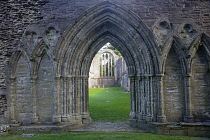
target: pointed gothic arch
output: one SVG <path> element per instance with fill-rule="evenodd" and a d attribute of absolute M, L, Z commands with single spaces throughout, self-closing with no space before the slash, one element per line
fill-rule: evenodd
<path fill-rule="evenodd" d="M 15 78 L 15 75 L 16 71 L 15 73 L 17 66 L 17 64 L 21 56 L 25 57 L 25 58 L 27 62 L 27 64 L 30 70 L 31 66 L 32 67 L 30 62 L 30 58 L 28 56 L 27 52 L 23 49 L 21 47 L 17 47 L 19 48 L 15 51 L 14 52 L 11 57 L 9 62 L 8 66 L 10 69 L 8 76 L 11 78 Z M 30 72 L 31 74 L 31 71 Z"/>
<path fill-rule="evenodd" d="M 201 35 L 197 37 L 189 49 L 189 53 L 190 57 L 188 61 L 190 63 L 188 63 L 190 70 L 190 80 L 191 94 L 190 98 L 192 103 L 190 104 L 191 106 L 191 115 L 194 120 L 194 122 L 201 121 L 208 121 L 209 119 L 209 110 L 210 102 L 209 104 L 210 99 L 209 98 L 208 99 L 210 90 L 209 89 L 210 83 L 209 85 L 210 72 L 209 74 L 210 67 L 209 62 L 210 64 L 210 59 L 209 44 L 210 40 L 209 36 L 204 33 L 201 34 Z M 200 103 L 196 102 L 198 100 L 203 100 Z M 203 109 L 201 111 L 199 107 Z"/>
<path fill-rule="evenodd" d="M 168 122 L 179 122 L 184 120 L 184 116 L 186 116 L 186 115 L 185 100 L 184 78 L 187 73 L 187 66 L 185 56 L 185 51 L 187 50 L 179 38 L 175 36 L 171 37 L 173 38 L 170 38 L 165 47 L 163 51 L 163 56 L 162 66 L 164 74 L 163 80 L 163 84 L 164 100 L 165 104 L 164 105 L 166 118 Z M 173 99 L 173 101 L 170 100 Z"/>
<path fill-rule="evenodd" d="M 58 94 L 63 93 L 65 97 L 71 96 L 71 103 L 69 106 L 66 101 L 63 101 L 64 108 L 60 108 L 61 112 L 57 112 L 58 116 L 61 116 L 61 121 L 67 121 L 72 120 L 77 121 L 79 118 L 84 120 L 89 118 L 88 105 L 88 98 L 87 100 L 88 92 L 88 75 L 90 66 L 93 58 L 98 51 L 105 43 L 110 42 L 120 51 L 126 62 L 128 69 L 128 73 L 130 77 L 131 95 L 131 109 L 130 118 L 136 120 L 146 120 L 150 121 L 155 120 L 157 116 L 162 117 L 161 113 L 157 114 L 161 108 L 159 103 L 154 103 L 153 100 L 154 96 L 159 97 L 160 91 L 161 91 L 158 86 L 160 81 L 159 79 L 161 74 L 159 64 L 160 49 L 158 48 L 153 35 L 149 29 L 139 18 L 136 14 L 125 8 L 107 1 L 98 4 L 84 12 L 75 22 L 75 23 L 69 26 L 59 40 L 56 48 L 55 59 L 58 60 L 57 71 L 57 76 L 61 78 L 59 84 L 68 89 L 61 89 Z M 158 108 L 153 108 L 153 103 Z M 147 108 L 142 109 L 141 105 Z M 146 97 L 142 95 L 146 93 Z"/>
<path fill-rule="evenodd" d="M 48 55 L 48 56 L 52 62 L 54 57 L 52 53 L 51 53 L 52 51 L 49 45 L 47 45 L 47 43 L 43 40 L 41 40 L 36 46 L 32 54 L 31 55 L 30 59 L 33 63 L 32 64 L 32 77 L 37 77 L 37 73 L 39 69 L 39 66 L 41 62 L 43 57 L 45 56 L 43 55 Z M 53 62 L 53 68 L 55 69 L 56 66 Z"/>
<path fill-rule="evenodd" d="M 159 61 L 157 57 L 160 55 L 160 51 L 155 42 L 153 38 L 152 32 L 140 21 L 139 17 L 127 9 L 111 3 L 109 2 L 103 2 L 87 10 L 84 14 L 79 17 L 73 25 L 69 26 L 58 43 L 56 53 L 57 51 L 56 58 L 60 60 L 60 65 L 62 65 L 66 62 L 72 62 L 72 58 L 76 58 L 76 54 L 82 54 L 89 49 L 92 43 L 96 42 L 102 38 L 108 37 L 115 38 L 110 40 L 117 40 L 125 45 L 127 50 L 130 54 L 134 55 L 134 59 L 136 59 L 134 64 L 139 65 L 139 63 L 136 57 L 148 58 L 148 67 L 145 63 L 144 67 L 151 68 L 143 73 L 159 73 Z M 141 74 L 136 71 L 134 75 Z M 123 48 L 119 48 L 122 54 Z M 140 52 L 144 50 L 146 52 Z M 58 71 L 60 74 L 62 72 Z M 73 75 L 69 73 L 69 71 L 68 74 Z"/>
<path fill-rule="evenodd" d="M 53 117 L 57 103 L 54 102 L 55 96 L 56 95 L 55 90 L 55 66 L 53 56 L 51 52 L 50 46 L 46 44 L 45 40 L 41 40 L 36 46 L 32 54 L 31 53 L 32 69 L 32 75 L 31 79 L 33 84 L 33 98 L 34 110 L 33 108 L 34 117 L 33 119 L 34 123 L 51 124 L 53 123 Z"/>
<path fill-rule="evenodd" d="M 175 122 L 180 124 L 180 128 L 177 132 L 184 133 L 201 126 L 190 124 L 189 129 L 187 124 L 181 122 L 210 121 L 209 112 L 210 102 L 209 98 L 210 88 L 209 82 L 210 76 L 210 37 L 205 33 L 200 34 L 200 30 L 190 21 L 181 24 L 182 20 L 174 21 L 172 16 L 173 27 L 169 20 L 165 19 L 156 23 L 152 33 L 149 28 L 145 25 L 137 15 L 142 16 L 141 11 L 141 5 L 137 6 L 128 2 L 121 4 L 127 6 L 132 10 L 109 1 L 103 1 L 87 10 L 75 20 L 74 18 L 81 12 L 92 4 L 81 7 L 84 3 L 68 7 L 68 12 L 64 13 L 65 21 L 60 17 L 53 19 L 48 19 L 46 13 L 44 18 L 39 21 L 28 26 L 24 34 L 21 39 L 20 45 L 11 57 L 8 68 L 4 68 L 7 72 L 6 79 L 6 87 L 3 91 L 3 96 L 8 98 L 8 110 L 4 109 L 3 112 L 8 119 L 1 118 L 0 121 L 18 124 L 35 125 L 36 131 L 43 130 L 43 124 L 50 124 L 49 129 L 53 131 L 66 131 L 82 125 L 90 123 L 90 118 L 88 108 L 88 79 L 89 71 L 93 58 L 101 47 L 108 42 L 117 48 L 123 56 L 128 68 L 128 75 L 130 79 L 130 119 L 133 125 L 145 129 L 151 129 L 154 125 L 154 131 L 162 133 L 162 130 L 170 130 L 169 134 L 173 134 L 175 129 L 167 126 Z M 4 63 L 10 55 L 11 48 L 7 48 L 3 54 L 5 56 Z M 150 25 L 155 20 L 152 16 L 148 22 L 147 14 L 144 20 Z M 173 106 L 174 102 L 182 107 L 171 107 L 166 109 L 167 105 Z M 66 28 L 67 21 L 72 23 Z M 78 6 L 79 10 L 71 11 Z M 165 72 L 170 74 L 167 78 Z M 21 127 L 28 131 L 25 126 Z M 172 71 L 166 72 L 167 69 Z M 61 37 L 59 33 L 63 33 Z M 4 87 L 4 81 L 2 83 Z"/>
<path fill-rule="evenodd" d="M 27 54 L 23 49 L 19 48 L 13 54 L 11 58 L 11 60 L 9 64 L 10 68 L 9 75 L 9 82 L 10 84 L 8 85 L 9 89 L 9 95 L 8 104 L 11 110 L 9 113 L 9 117 L 11 122 L 15 122 L 17 121 L 24 124 L 30 124 L 33 117 L 33 104 L 28 105 L 30 104 L 28 103 L 32 101 L 32 98 L 30 88 L 31 84 L 30 81 L 31 73 L 30 68 L 31 70 L 31 65 Z"/>
<path fill-rule="evenodd" d="M 194 58 L 197 51 L 201 46 L 204 47 L 205 50 L 207 55 L 208 60 L 210 60 L 210 46 L 209 48 L 210 44 L 210 38 L 207 34 L 203 33 L 197 37 L 192 44 L 189 49 L 189 53 L 190 57 L 188 61 L 188 66 L 190 70 L 189 72 L 191 73 L 192 67 L 191 69 L 192 65 L 192 59 Z"/>
<path fill-rule="evenodd" d="M 176 59 L 179 59 L 181 63 L 182 67 L 182 72 L 183 74 L 187 74 L 188 73 L 187 62 L 185 54 L 185 50 L 186 52 L 187 48 L 185 48 L 185 46 L 177 36 L 174 36 L 170 38 L 166 44 L 164 49 L 163 50 L 161 58 L 162 57 L 161 69 L 164 74 L 165 66 L 165 65 L 167 58 L 168 54 L 172 48 L 174 48 L 176 52 L 179 57 Z"/>

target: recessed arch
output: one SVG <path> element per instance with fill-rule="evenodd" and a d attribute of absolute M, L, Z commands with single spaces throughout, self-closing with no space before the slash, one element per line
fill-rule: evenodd
<path fill-rule="evenodd" d="M 53 122 L 53 116 L 55 113 L 55 108 L 56 102 L 54 102 L 55 96 L 55 79 L 53 63 L 49 55 L 47 55 L 46 51 L 43 51 L 39 62 L 37 68 L 38 66 L 37 72 L 35 75 L 34 83 L 36 88 L 34 95 L 34 100 L 36 100 L 36 111 L 38 122 L 44 124 L 52 124 Z"/>
<path fill-rule="evenodd" d="M 162 57 L 161 66 L 161 70 L 164 74 L 165 69 L 165 65 L 167 58 L 168 54 L 172 48 L 175 50 L 179 58 L 178 59 L 180 60 L 182 68 L 182 72 L 183 74 L 187 74 L 189 70 L 188 70 L 186 57 L 185 52 L 188 49 L 185 46 L 177 36 L 174 36 L 170 38 L 166 44 L 164 49 L 163 50 L 162 55 L 163 53 Z"/>
<path fill-rule="evenodd" d="M 90 59 L 84 59 L 87 61 L 83 61 L 81 71 L 82 69 L 81 73 L 85 75 L 89 74 L 87 73 L 93 58 L 98 51 L 105 43 L 109 42 L 118 49 L 121 46 L 125 46 L 122 43 L 117 40 L 113 40 L 112 37 L 107 37 L 109 36 L 105 37 L 99 41 L 93 44 L 93 46 L 95 46 L 98 48 L 94 50 L 90 50 L 87 52 L 87 56 L 92 56 L 88 58 Z M 126 63 L 133 63 L 133 61 L 130 53 L 129 52 L 128 50 L 127 53 L 123 52 L 122 55 L 124 57 L 129 58 L 131 59 L 126 59 L 126 61 L 125 59 Z M 128 67 L 128 70 L 131 72 L 129 73 L 134 73 L 133 71 L 135 70 L 130 67 Z"/>
<path fill-rule="evenodd" d="M 27 62 L 27 64 L 30 70 L 32 66 L 31 65 L 29 57 L 26 51 L 25 52 L 23 48 L 22 50 L 20 46 L 12 55 L 9 62 L 8 67 L 10 67 L 9 76 L 11 78 L 15 78 L 16 76 L 15 77 L 17 65 L 19 60 L 21 56 L 25 58 Z M 31 76 L 31 71 L 29 71 L 30 73 Z"/>
<path fill-rule="evenodd" d="M 204 47 L 204 49 L 206 52 L 208 60 L 210 61 L 210 38 L 207 34 L 203 33 L 197 37 L 192 44 L 189 49 L 189 57 L 190 55 L 188 62 L 188 66 L 190 71 L 189 71 L 191 74 L 192 66 L 192 59 L 195 57 L 196 53 L 200 47 Z"/>
<path fill-rule="evenodd" d="M 93 42 L 96 40 L 90 35 L 95 34 L 98 38 L 102 34 L 115 34 L 112 36 L 117 36 L 118 40 L 120 37 L 120 41 L 128 41 L 123 43 L 126 44 L 128 50 L 132 51 L 134 58 L 141 56 L 146 59 L 151 63 L 150 67 L 153 66 L 148 73 L 155 73 L 153 71 L 159 72 L 159 61 L 157 56 L 160 54 L 160 50 L 156 46 L 156 44 L 152 38 L 154 38 L 151 32 L 140 20 L 135 14 L 128 10 L 117 5 L 113 4 L 109 2 L 104 2 L 97 5 L 93 7 L 95 8 L 91 8 L 76 20 L 75 24 L 71 25 L 62 36 L 62 37 L 58 43 L 57 47 L 57 51 L 56 58 L 60 60 L 59 64 L 64 66 L 67 61 L 73 62 L 71 58 L 75 58 L 76 52 L 80 52 L 80 50 L 86 49 L 91 46 L 83 47 L 85 46 L 81 45 L 89 41 Z M 112 25 L 116 25 L 118 34 L 116 33 L 113 27 L 109 28 Z M 141 50 L 146 51 L 141 55 Z M 130 42 L 133 45 L 129 45 Z M 148 55 L 145 58 L 144 55 Z M 57 71 L 60 73 L 61 75 L 61 71 Z M 99 32 L 101 29 L 102 33 Z M 69 57 L 64 56 L 68 55 Z M 73 53 L 73 55 L 69 54 Z M 60 67 L 62 66 L 57 66 Z"/>
<path fill-rule="evenodd" d="M 143 121 L 148 116 L 148 120 L 152 121 L 156 119 L 157 114 L 155 115 L 158 111 L 152 107 L 153 103 L 152 99 L 153 97 L 153 93 L 156 89 L 156 95 L 162 90 L 153 88 L 158 85 L 160 81 L 158 78 L 153 78 L 153 76 L 160 75 L 161 71 L 159 67 L 160 48 L 158 48 L 152 33 L 146 25 L 141 21 L 137 15 L 125 8 L 107 1 L 98 4 L 89 9 L 83 14 L 71 25 L 65 31 L 58 42 L 55 52 L 55 60 L 57 60 L 57 68 L 56 75 L 61 77 L 59 85 L 68 88 L 66 89 L 61 88 L 58 94 L 62 93 L 66 97 L 70 96 L 71 100 L 71 105 L 68 105 L 66 101 L 63 102 L 65 111 L 61 111 L 61 121 L 68 121 L 70 117 L 74 120 L 78 120 L 78 118 L 85 119 L 89 119 L 88 106 L 88 80 L 89 70 L 93 58 L 102 46 L 108 42 L 115 46 L 123 56 L 127 65 L 130 78 L 131 94 L 131 113 L 130 115 L 131 119 L 138 119 L 143 117 Z M 141 105 L 149 107 L 147 109 L 139 109 Z M 146 100 L 147 101 L 140 101 L 138 100 Z M 64 110 L 61 107 L 60 110 Z"/>
<path fill-rule="evenodd" d="M 13 121 L 17 121 L 23 124 L 29 124 L 32 122 L 33 114 L 33 104 L 30 104 L 33 100 L 31 89 L 31 81 L 30 83 L 31 77 L 31 73 L 30 68 L 31 70 L 31 65 L 28 56 L 26 52 L 20 48 L 18 50 L 14 52 L 11 58 L 11 60 L 9 64 L 10 68 L 9 75 L 9 99 L 8 103 L 11 108 L 16 108 L 9 112 L 9 116 L 12 122 Z"/>
<path fill-rule="evenodd" d="M 105 36 L 106 37 L 101 36 L 103 37 L 99 39 L 99 41 L 93 44 L 92 43 L 93 48 L 95 47 L 96 49 L 90 49 L 85 53 L 89 56 L 91 56 L 91 57 L 88 61 L 88 63 L 82 63 L 82 69 L 80 70 L 83 70 L 83 67 L 88 67 L 89 69 L 88 65 L 89 67 L 91 63 L 93 58 L 98 51 L 105 43 L 110 42 L 112 44 L 118 49 L 122 46 L 122 47 L 126 46 L 118 40 L 116 39 L 114 40 L 112 36 L 107 37 Z M 126 53 L 121 50 L 122 51 L 120 51 L 123 57 L 128 58 L 124 61 L 129 64 L 128 66 L 128 70 L 130 74 L 134 75 L 135 68 L 131 68 L 132 65 L 135 65 L 135 61 L 133 60 L 132 55 L 129 51 L 130 50 L 126 51 L 128 52 Z M 84 74 L 88 74 L 87 72 L 89 71 L 80 71 L 84 73 Z M 105 39 L 102 39 L 103 38 Z M 86 65 L 88 66 L 85 66 Z"/>
<path fill-rule="evenodd" d="M 201 35 L 196 38 L 191 46 L 190 45 L 189 51 L 189 55 L 188 66 L 190 69 L 190 78 L 191 94 L 190 98 L 192 103 L 191 104 L 191 115 L 194 120 L 194 122 L 201 121 L 208 121 L 209 119 L 209 97 L 208 99 L 209 93 L 209 80 L 210 76 L 209 71 L 210 67 L 209 62 L 210 64 L 210 58 L 209 47 L 210 37 L 204 33 L 201 34 Z"/>
<path fill-rule="evenodd" d="M 38 75 L 37 73 L 39 69 L 39 66 L 45 54 L 46 55 L 50 58 L 51 61 L 55 60 L 53 59 L 54 57 L 52 53 L 52 51 L 49 45 L 47 45 L 47 43 L 43 40 L 41 40 L 36 46 L 30 57 L 31 62 L 33 62 L 32 65 L 32 73 L 33 75 L 31 76 L 35 77 L 39 77 L 36 75 Z M 54 70 L 56 66 L 53 62 L 53 68 Z"/>
<path fill-rule="evenodd" d="M 180 46 L 176 47 L 174 46 L 177 44 L 173 43 L 170 45 L 172 45 L 169 52 L 168 52 L 166 61 L 164 67 L 165 68 L 164 71 L 163 83 L 164 87 L 163 89 L 165 105 L 165 114 L 168 122 L 179 122 L 184 120 L 185 109 L 184 98 L 185 100 L 184 89 L 184 76 L 182 75 L 185 75 L 183 68 L 186 67 L 185 62 L 181 56 L 180 55 Z"/>

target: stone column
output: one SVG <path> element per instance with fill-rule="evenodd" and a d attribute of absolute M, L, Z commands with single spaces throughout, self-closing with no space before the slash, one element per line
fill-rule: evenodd
<path fill-rule="evenodd" d="M 68 92 L 69 96 L 68 97 L 69 101 L 68 108 L 69 118 L 69 122 L 73 122 L 74 121 L 73 112 L 74 104 L 73 106 L 74 100 L 73 95 L 74 87 L 73 83 L 74 77 L 70 76 L 69 78 L 68 87 Z"/>
<path fill-rule="evenodd" d="M 141 109 L 140 116 L 140 120 L 143 121 L 145 120 L 145 112 L 146 114 L 145 109 L 145 77 L 144 76 L 140 76 L 140 109 L 141 107 L 140 111 Z"/>
<path fill-rule="evenodd" d="M 37 108 L 37 97 L 36 86 L 37 76 L 33 76 L 31 79 L 32 87 L 33 101 L 33 116 L 32 120 L 33 118 L 32 122 L 36 124 L 37 123 L 38 123 Z"/>
<path fill-rule="evenodd" d="M 147 89 L 148 87 L 147 102 L 147 113 L 146 120 L 149 122 L 151 122 L 153 118 L 153 114 L 152 110 L 153 106 L 153 100 L 152 102 L 153 98 L 153 91 L 152 87 L 153 87 L 152 83 L 152 79 L 149 75 L 148 77 L 147 75 L 146 80 L 148 86 Z"/>
<path fill-rule="evenodd" d="M 81 106 L 81 113 L 83 119 L 83 114 L 85 114 L 85 78 L 83 77 L 81 77 L 81 85 L 80 90 L 81 102 L 80 100 Z"/>
<path fill-rule="evenodd" d="M 114 76 L 113 71 L 113 60 L 111 56 L 111 76 Z"/>
<path fill-rule="evenodd" d="M 15 108 L 14 108 L 16 101 L 16 88 L 15 90 L 16 84 L 16 78 L 10 78 L 9 81 L 10 84 L 9 89 L 9 93 L 8 97 L 10 98 L 8 98 L 9 104 L 9 118 L 11 123 L 15 123 L 17 122 L 15 116 Z"/>
<path fill-rule="evenodd" d="M 80 110 L 79 105 L 79 100 L 80 102 L 78 94 L 79 91 L 78 90 L 80 87 L 79 83 L 80 81 L 79 82 L 80 78 L 78 76 L 76 77 L 77 76 L 72 76 L 72 81 L 73 95 L 73 116 L 75 121 L 79 120 L 79 116 L 80 118 L 79 113 Z"/>
<path fill-rule="evenodd" d="M 106 64 L 104 63 L 103 67 L 104 65 L 104 72 L 103 76 L 106 76 Z M 106 58 L 106 57 L 103 53 L 103 60 L 107 59 Z M 105 61 L 104 60 L 104 62 L 105 62 Z"/>
<path fill-rule="evenodd" d="M 142 118 L 141 116 L 142 121 L 145 121 L 146 120 L 147 112 L 147 99 L 148 89 L 146 88 L 148 88 L 146 76 L 142 76 L 142 78 L 143 86 L 142 84 L 143 88 L 142 101 Z"/>
<path fill-rule="evenodd" d="M 139 121 L 141 114 L 141 94 L 140 85 L 141 81 L 140 83 L 141 77 L 139 76 L 138 75 L 135 81 L 135 86 L 136 90 L 135 88 L 136 94 L 136 102 L 135 100 L 136 104 L 136 117 Z"/>
<path fill-rule="evenodd" d="M 71 111 L 71 99 L 70 86 L 71 82 L 69 81 L 71 81 L 71 77 L 70 76 L 66 77 L 67 82 L 66 80 L 66 113 L 68 121 L 68 122 L 71 121 L 72 116 Z"/>
<path fill-rule="evenodd" d="M 63 110 L 62 117 L 61 118 L 62 122 L 68 122 L 67 109 L 67 85 L 68 77 L 64 77 L 63 80 Z"/>
<path fill-rule="evenodd" d="M 165 109 L 164 100 L 163 85 L 163 78 L 164 74 L 155 75 L 157 76 L 158 90 L 157 88 L 158 94 L 158 112 L 157 121 L 161 123 L 165 123 L 166 122 Z"/>
<path fill-rule="evenodd" d="M 191 76 L 192 75 L 188 74 L 184 77 L 184 83 L 185 87 L 184 85 L 185 95 L 185 108 L 186 106 L 185 111 L 184 121 L 187 122 L 193 122 L 192 110 L 191 103 L 192 105 L 191 100 L 191 84 L 190 80 Z"/>
<path fill-rule="evenodd" d="M 135 85 L 135 77 L 134 76 L 130 76 L 130 96 L 131 104 L 130 102 L 131 106 L 130 119 L 133 120 L 137 119 L 136 118 L 136 100 Z"/>
<path fill-rule="evenodd" d="M 108 52 L 108 59 L 107 64 L 108 62 L 107 67 L 108 65 L 108 71 L 107 76 L 111 76 L 110 73 L 110 56 L 109 58 L 110 54 Z"/>
<path fill-rule="evenodd" d="M 81 79 L 81 114 L 83 122 L 84 123 L 89 123 L 89 119 L 88 104 L 88 76 L 82 76 Z"/>
<path fill-rule="evenodd" d="M 85 84 L 84 86 L 85 88 L 85 109 L 86 115 L 88 115 L 89 118 L 89 110 L 88 109 L 89 105 L 89 101 L 88 88 L 89 87 L 88 84 L 88 76 L 86 76 L 84 80 Z"/>
<path fill-rule="evenodd" d="M 61 109 L 60 94 L 60 88 L 61 84 L 60 86 L 61 78 L 60 76 L 56 77 L 55 78 L 55 83 L 56 81 L 55 85 L 56 83 L 56 89 L 54 94 L 55 98 L 54 97 L 55 101 L 54 107 L 55 113 L 53 117 L 53 123 L 60 123 L 61 121 Z"/>

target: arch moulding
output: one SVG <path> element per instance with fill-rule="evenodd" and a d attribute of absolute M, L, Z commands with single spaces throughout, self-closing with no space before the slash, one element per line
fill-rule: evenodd
<path fill-rule="evenodd" d="M 160 73 L 159 62 L 160 50 L 157 46 L 152 33 L 144 23 L 139 18 L 139 17 L 129 10 L 118 5 L 108 2 L 103 2 L 89 9 L 75 21 L 75 23 L 69 26 L 63 34 L 57 44 L 55 58 L 58 62 L 56 75 L 60 78 L 58 84 L 64 88 L 59 87 L 60 91 L 57 92 L 57 97 L 70 98 L 70 106 L 67 101 L 60 99 L 63 105 L 59 110 L 57 122 L 71 122 L 80 121 L 85 122 L 89 120 L 88 103 L 88 76 L 89 70 L 92 60 L 95 55 L 103 45 L 109 42 L 119 50 L 126 62 L 130 79 L 131 105 L 130 120 L 135 122 L 156 121 L 164 122 L 165 118 L 164 111 L 162 107 L 161 82 L 162 75 Z M 157 103 L 154 98 L 159 98 Z"/>

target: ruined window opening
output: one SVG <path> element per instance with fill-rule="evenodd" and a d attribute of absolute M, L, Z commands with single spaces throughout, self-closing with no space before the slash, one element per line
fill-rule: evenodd
<path fill-rule="evenodd" d="M 100 56 L 100 76 L 103 77 L 113 77 L 114 75 L 114 64 L 115 66 L 114 61 L 114 57 L 111 53 L 105 52 Z"/>

